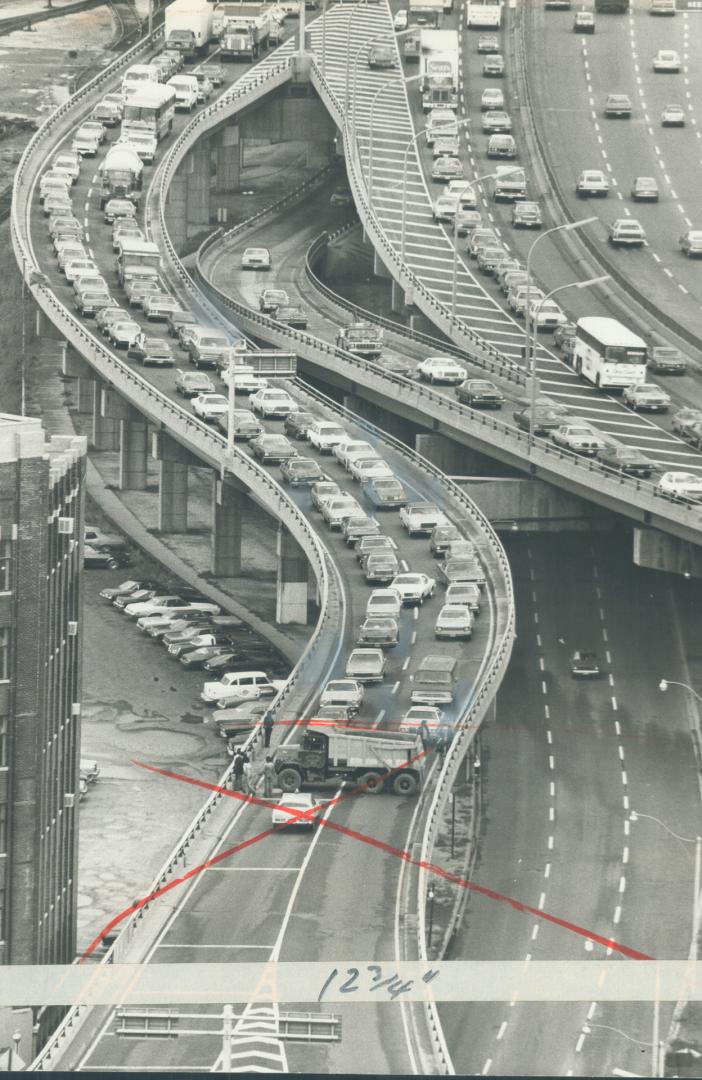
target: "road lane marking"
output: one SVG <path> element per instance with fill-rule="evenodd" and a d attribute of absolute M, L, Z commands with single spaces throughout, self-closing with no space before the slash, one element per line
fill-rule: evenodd
<path fill-rule="evenodd" d="M 496 1037 L 499 1042 L 503 1037 L 508 1025 L 506 1021 L 503 1021 Z"/>
<path fill-rule="evenodd" d="M 392 694 L 396 694 L 398 689 L 400 685 L 400 681 L 397 681 L 392 688 L 391 692 Z"/>

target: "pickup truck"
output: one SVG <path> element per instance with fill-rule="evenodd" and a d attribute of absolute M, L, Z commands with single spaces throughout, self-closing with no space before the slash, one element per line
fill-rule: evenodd
<path fill-rule="evenodd" d="M 363 684 L 383 681 L 387 662 L 385 655 L 381 648 L 360 647 L 353 650 L 350 655 L 346 664 L 345 675 Z"/>
<path fill-rule="evenodd" d="M 551 433 L 552 440 L 557 445 L 580 454 L 593 457 L 607 446 L 605 440 L 586 424 L 563 424 Z"/>
<path fill-rule="evenodd" d="M 429 536 L 438 524 L 450 524 L 445 514 L 434 504 L 423 502 L 408 503 L 408 504 L 400 509 L 399 516 L 401 524 L 406 530 L 409 537 L 420 536 Z"/>

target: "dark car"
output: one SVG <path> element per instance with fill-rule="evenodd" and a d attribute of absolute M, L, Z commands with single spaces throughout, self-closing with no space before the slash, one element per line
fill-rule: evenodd
<path fill-rule="evenodd" d="M 181 664 L 185 667 L 192 670 L 204 668 L 204 663 L 213 658 L 231 652 L 231 645 L 214 644 L 216 645 L 200 646 L 193 649 L 187 649 L 181 652 L 178 658 Z"/>
<path fill-rule="evenodd" d="M 650 371 L 660 374 L 678 374 L 682 375 L 686 373 L 688 362 L 686 357 L 676 347 L 657 346 L 650 349 L 647 367 Z"/>
<path fill-rule="evenodd" d="M 397 646 L 399 639 L 399 631 L 396 619 L 388 617 L 372 616 L 365 619 L 359 630 L 356 644 L 360 646 L 366 645 L 383 648 Z"/>
<path fill-rule="evenodd" d="M 293 486 L 309 486 L 323 479 L 324 475 L 318 464 L 314 459 L 301 457 L 291 457 L 281 463 L 281 474 L 284 480 Z"/>
<path fill-rule="evenodd" d="M 465 381 L 456 388 L 456 397 L 461 402 L 474 407 L 501 408 L 504 401 L 504 396 L 497 386 L 489 380 L 479 379 L 471 379 Z"/>
<path fill-rule="evenodd" d="M 452 524 L 437 524 L 432 531 L 430 542 L 430 550 L 434 556 L 443 556 L 452 542 L 462 539 L 461 534 L 456 526 Z"/>
<path fill-rule="evenodd" d="M 363 482 L 363 491 L 376 509 L 395 509 L 405 505 L 408 500 L 403 486 L 400 481 L 395 478 L 385 477 L 380 477 Z"/>
<path fill-rule="evenodd" d="M 178 337 L 178 329 L 182 326 L 192 326 L 197 325 L 197 319 L 191 312 L 183 311 L 171 311 L 166 318 L 166 324 L 169 335 L 174 337 Z"/>
<path fill-rule="evenodd" d="M 536 407 L 534 411 L 533 422 L 533 434 L 538 435 L 547 434 L 561 426 L 563 422 L 562 414 L 557 413 L 549 408 L 542 408 Z M 527 431 L 532 427 L 532 410 L 528 408 L 514 413 L 513 417 L 520 429 Z"/>
<path fill-rule="evenodd" d="M 269 462 L 280 463 L 292 457 L 297 456 L 297 451 L 285 436 L 276 434 L 263 434 L 250 441 L 249 445 L 255 457 L 263 463 Z"/>
<path fill-rule="evenodd" d="M 129 358 L 139 360 L 143 366 L 174 366 L 175 360 L 169 343 L 162 339 L 144 334 L 139 334 L 136 340 L 128 347 L 127 354 Z"/>
<path fill-rule="evenodd" d="M 87 569 L 119 569 L 128 566 L 131 561 L 130 556 L 122 549 L 113 549 L 106 547 L 92 547 L 86 544 L 83 553 L 83 566 Z"/>
<path fill-rule="evenodd" d="M 321 418 L 308 411 L 299 411 L 288 414 L 283 422 L 283 430 L 285 435 L 293 439 L 302 440 L 306 439 L 309 426 Z"/>
<path fill-rule="evenodd" d="M 572 655 L 570 661 L 570 666 L 572 677 L 596 677 L 600 675 L 602 671 L 597 654 L 593 651 L 585 650 L 575 650 Z"/>
<path fill-rule="evenodd" d="M 599 452 L 598 457 L 601 464 L 608 468 L 627 474 L 645 478 L 650 477 L 655 467 L 654 463 L 639 451 L 633 448 L 622 446 L 609 446 Z"/>
<path fill-rule="evenodd" d="M 391 355 L 382 355 L 373 362 L 378 366 L 391 374 L 405 376 L 411 376 L 414 371 L 414 366 L 407 360 L 397 356 Z"/>
<path fill-rule="evenodd" d="M 277 322 L 281 322 L 293 328 L 306 329 L 308 322 L 308 317 L 306 311 L 300 306 L 292 304 L 278 306 L 273 316 Z"/>

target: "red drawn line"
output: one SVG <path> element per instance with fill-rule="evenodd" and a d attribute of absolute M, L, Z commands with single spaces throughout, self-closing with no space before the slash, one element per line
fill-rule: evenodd
<path fill-rule="evenodd" d="M 561 927 L 584 938 L 594 941 L 630 959 L 651 960 L 651 956 L 581 927 L 574 923 L 531 906 L 486 887 L 478 885 L 425 860 L 416 859 L 409 852 L 320 816 L 320 824 L 384 852 L 456 885 L 510 906 L 515 910 Z M 115 917 L 87 949 L 81 959 L 86 959 L 110 930 L 143 906 L 224 859 L 239 852 L 287 826 L 290 821 L 268 829 L 217 855 L 139 901 Z M 133 760 L 133 764 L 163 776 L 270 809 L 280 805 L 255 796 L 246 795 L 194 778 Z M 298 811 L 291 808 L 284 808 L 293 821 L 306 819 L 315 814 L 320 814 L 330 805 L 337 805 L 364 789 L 361 787 L 318 805 L 310 811 Z"/>

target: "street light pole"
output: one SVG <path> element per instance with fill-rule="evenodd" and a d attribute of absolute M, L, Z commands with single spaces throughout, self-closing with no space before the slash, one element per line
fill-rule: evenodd
<path fill-rule="evenodd" d="M 534 313 L 534 319 L 530 318 L 529 301 L 529 289 L 527 280 L 527 299 L 525 311 L 526 330 L 525 345 L 527 368 L 530 378 L 530 411 L 528 431 L 527 456 L 531 455 L 534 437 L 533 432 L 536 395 L 536 351 L 533 345 L 534 327 L 538 328 L 538 319 L 543 305 L 555 295 L 560 292 L 570 288 L 581 289 L 588 288 L 601 283 L 609 279 L 609 275 L 602 275 L 580 282 L 572 282 L 554 288 L 539 301 Z"/>
<path fill-rule="evenodd" d="M 533 253 L 538 244 L 547 237 L 557 232 L 564 231 L 571 231 L 598 220 L 596 216 L 591 217 L 573 222 L 568 222 L 549 228 L 534 239 L 528 250 L 526 264 L 526 296 L 525 319 L 525 370 L 530 371 L 530 357 L 529 353 L 530 335 L 530 313 L 529 315 L 532 283 L 531 265 Z M 529 447 L 531 447 L 532 427 L 530 422 L 529 433 Z M 535 397 L 535 392 L 531 395 Z"/>
<path fill-rule="evenodd" d="M 322 56 L 321 60 L 322 78 L 325 79 L 326 75 L 326 26 L 327 4 L 327 0 L 323 0 L 322 21 Z"/>

